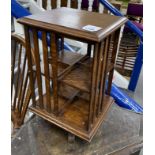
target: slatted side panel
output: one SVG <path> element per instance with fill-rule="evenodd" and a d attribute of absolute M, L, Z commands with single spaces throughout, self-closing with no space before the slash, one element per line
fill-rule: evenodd
<path fill-rule="evenodd" d="M 51 112 L 57 115 L 59 111 L 58 94 L 58 83 L 57 79 L 58 73 L 58 62 L 57 58 L 58 52 L 58 41 L 61 40 L 62 44 L 63 44 L 63 38 L 55 35 L 54 33 L 48 32 L 44 30 L 37 29 L 33 28 L 29 28 L 25 25 L 25 36 L 28 38 L 26 39 L 27 43 L 26 45 L 27 50 L 28 62 L 30 82 L 32 93 L 33 106 L 51 113 Z M 38 34 L 39 32 L 42 36 L 42 40 L 38 39 Z M 59 47 L 62 49 L 63 45 Z M 32 59 L 34 56 L 34 62 Z M 47 38 L 51 38 L 49 39 L 47 41 Z M 47 45 L 50 44 L 50 46 Z"/>
<path fill-rule="evenodd" d="M 91 88 L 90 103 L 89 107 L 88 126 L 88 130 L 90 130 L 97 117 L 99 117 L 100 113 L 102 113 L 104 109 L 104 94 L 107 92 L 109 95 L 111 90 L 112 81 L 114 70 L 114 65 L 116 60 L 116 56 L 118 49 L 119 45 L 119 41 L 120 29 L 114 33 L 110 35 L 106 38 L 99 44 L 96 44 L 95 47 L 93 61 L 93 65 L 91 82 L 92 84 Z M 111 44 L 114 40 L 115 44 Z M 106 85 L 107 85 L 107 89 L 106 90 Z M 109 76 L 108 74 L 109 71 Z"/>
<path fill-rule="evenodd" d="M 28 106 L 30 101 L 30 97 L 31 95 L 30 90 L 28 90 L 29 85 L 28 74 L 28 67 L 26 54 L 25 49 L 25 44 L 24 39 L 16 35 L 12 35 L 11 40 L 12 40 L 11 57 L 11 110 L 12 120 L 15 128 L 18 128 L 23 123 L 27 109 Z"/>
<path fill-rule="evenodd" d="M 121 40 L 120 47 L 117 58 L 116 63 L 116 70 L 122 74 L 122 75 L 130 77 L 135 63 L 135 61 L 137 54 L 139 44 L 137 38 L 134 34 L 124 34 Z"/>
<path fill-rule="evenodd" d="M 93 66 L 91 82 L 92 83 L 90 99 L 89 113 L 88 120 L 88 130 L 92 129 L 91 128 L 91 126 L 95 121 L 96 117 L 98 117 L 100 113 L 103 109 L 102 110 L 103 105 L 104 95 L 105 85 L 107 70 L 108 54 L 110 46 L 110 36 L 104 40 L 104 41 L 99 44 L 96 44 L 95 47 L 93 61 Z"/>

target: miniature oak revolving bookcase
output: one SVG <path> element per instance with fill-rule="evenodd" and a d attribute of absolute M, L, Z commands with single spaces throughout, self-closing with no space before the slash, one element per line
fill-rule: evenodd
<path fill-rule="evenodd" d="M 26 52 L 28 60 L 28 64 L 30 85 L 32 104 L 29 109 L 37 115 L 67 131 L 85 140 L 90 142 L 99 127 L 105 118 L 107 112 L 114 100 L 109 96 L 111 87 L 117 50 L 118 50 L 120 30 L 122 26 L 128 20 L 125 18 L 109 15 L 89 12 L 66 8 L 60 8 L 55 10 L 45 11 L 39 14 L 29 16 L 18 20 L 18 22 L 24 25 L 26 45 Z M 80 53 L 68 51 L 64 49 L 64 38 L 72 39 L 76 41 L 80 41 L 87 44 L 87 50 Z M 95 26 L 100 29 L 91 31 L 83 28 L 86 26 L 91 27 L 87 25 Z"/>

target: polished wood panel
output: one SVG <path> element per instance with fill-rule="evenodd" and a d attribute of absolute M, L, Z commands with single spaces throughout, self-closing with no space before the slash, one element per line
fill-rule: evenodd
<path fill-rule="evenodd" d="M 92 41 L 96 41 L 98 42 L 108 35 L 113 32 L 117 29 L 123 24 L 127 21 L 127 18 L 115 16 L 111 16 L 106 14 L 101 14 L 93 12 L 84 11 L 76 10 L 78 9 L 64 8 L 58 8 L 60 9 L 55 9 L 50 11 L 46 11 L 40 14 L 32 15 L 18 20 L 18 22 L 22 24 L 26 24 L 37 27 L 49 30 L 51 30 L 64 34 L 85 39 Z M 87 25 L 92 25 L 100 27 L 102 29 L 96 32 L 89 32 L 82 29 L 82 28 Z"/>

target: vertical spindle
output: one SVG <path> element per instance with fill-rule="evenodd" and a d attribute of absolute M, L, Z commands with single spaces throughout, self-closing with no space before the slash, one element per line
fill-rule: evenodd
<path fill-rule="evenodd" d="M 71 0 L 67 0 L 67 7 L 70 8 L 71 6 Z"/>
<path fill-rule="evenodd" d="M 51 0 L 47 0 L 47 5 L 46 9 L 49 10 L 51 10 L 52 9 L 51 4 Z"/>
<path fill-rule="evenodd" d="M 103 13 L 104 9 L 104 7 L 100 2 L 99 4 L 99 13 Z"/>
<path fill-rule="evenodd" d="M 37 0 L 37 3 L 40 8 L 44 7 L 42 5 L 42 0 Z"/>
<path fill-rule="evenodd" d="M 82 0 L 78 0 L 78 10 L 81 10 L 81 4 Z"/>
<path fill-rule="evenodd" d="M 60 8 L 61 6 L 61 0 L 57 0 L 57 8 Z"/>
<path fill-rule="evenodd" d="M 93 6 L 92 8 L 93 4 L 93 0 L 88 0 L 88 11 L 92 11 L 92 10 Z"/>

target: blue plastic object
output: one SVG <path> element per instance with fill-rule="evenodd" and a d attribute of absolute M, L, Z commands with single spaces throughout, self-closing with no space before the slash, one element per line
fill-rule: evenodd
<path fill-rule="evenodd" d="M 116 104 L 120 105 L 119 106 L 124 108 L 135 112 L 138 113 L 142 114 L 143 112 L 143 108 L 135 101 L 130 97 L 127 95 L 114 84 L 112 84 L 111 92 L 110 94 L 114 99 Z"/>
<path fill-rule="evenodd" d="M 31 14 L 28 10 L 24 8 L 15 0 L 11 0 L 11 15 L 17 19 L 25 16 L 31 15 Z"/>
<path fill-rule="evenodd" d="M 137 84 L 140 73 L 142 67 L 143 61 L 143 44 L 141 41 L 140 44 L 137 54 L 134 67 L 131 75 L 131 79 L 129 84 L 128 89 L 134 91 L 136 88 L 136 84 Z"/>
<path fill-rule="evenodd" d="M 11 0 L 11 16 L 15 17 L 16 19 L 26 16 L 32 15 L 28 10 L 24 8 L 15 0 Z M 64 49 L 74 52 L 76 51 L 68 45 L 68 44 L 64 42 Z M 47 37 L 47 43 L 49 47 L 50 45 L 50 37 Z M 38 36 L 41 40 L 42 39 L 42 35 L 41 32 L 38 32 Z"/>

